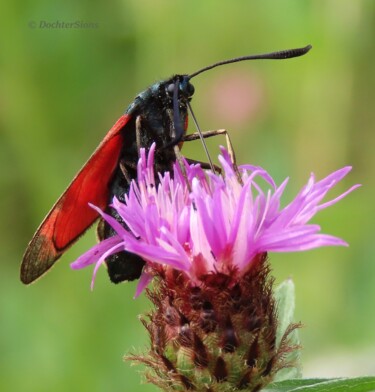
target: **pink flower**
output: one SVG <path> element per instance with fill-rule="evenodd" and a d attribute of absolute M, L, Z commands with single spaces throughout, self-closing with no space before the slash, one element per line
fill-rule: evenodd
<path fill-rule="evenodd" d="M 147 155 L 143 148 L 138 165 L 138 180 L 132 182 L 129 194 L 125 196 L 125 204 L 113 199 L 113 206 L 128 226 L 128 230 L 110 216 L 93 206 L 116 231 L 117 235 L 101 242 L 76 260 L 71 266 L 76 270 L 95 263 L 92 285 L 99 267 L 109 255 L 126 250 L 141 256 L 147 263 L 137 289 L 137 296 L 151 279 L 147 266 L 160 265 L 182 271 L 195 285 L 205 275 L 216 272 L 240 276 L 249 270 L 262 254 L 269 252 L 303 251 L 324 246 L 338 245 L 347 246 L 346 242 L 339 238 L 320 233 L 320 225 L 307 223 L 317 212 L 336 203 L 360 185 L 356 185 L 332 200 L 321 203 L 328 191 L 347 175 L 352 167 L 345 167 L 316 182 L 313 174 L 292 202 L 282 209 L 280 203 L 288 178 L 278 186 L 264 169 L 250 165 L 239 166 L 239 170 L 242 181 L 240 182 L 227 151 L 222 147 L 219 159 L 223 174 L 215 174 L 210 171 L 205 171 L 198 165 L 189 165 L 185 163 L 187 179 L 183 176 L 179 164 L 174 164 L 174 173 L 157 173 L 156 182 L 153 163 L 155 150 L 154 144 Z"/>

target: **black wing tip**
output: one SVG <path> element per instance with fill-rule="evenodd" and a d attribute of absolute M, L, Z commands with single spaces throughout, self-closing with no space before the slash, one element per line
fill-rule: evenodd
<path fill-rule="evenodd" d="M 22 273 L 21 271 L 20 278 L 21 282 L 25 285 L 29 285 L 34 282 L 37 278 L 31 277 L 27 275 L 22 274 Z"/>
<path fill-rule="evenodd" d="M 54 261 L 52 264 L 48 264 L 48 267 L 43 269 L 35 268 L 35 265 L 32 269 L 28 268 L 29 264 L 30 263 L 24 262 L 23 262 L 21 266 L 20 273 L 20 279 L 23 284 L 28 285 L 29 285 L 33 283 L 46 274 L 54 264 Z"/>
<path fill-rule="evenodd" d="M 20 270 L 20 279 L 23 284 L 28 285 L 37 280 L 50 270 L 50 269 L 61 256 L 62 252 L 58 251 L 53 243 L 46 237 L 38 234 L 33 237 L 26 250 L 23 258 Z"/>
<path fill-rule="evenodd" d="M 36 274 L 35 268 L 34 271 L 29 269 L 29 263 L 24 259 L 21 265 L 20 274 L 20 279 L 23 284 L 28 285 L 32 283 L 38 279 L 43 273 L 39 273 L 39 270 Z"/>

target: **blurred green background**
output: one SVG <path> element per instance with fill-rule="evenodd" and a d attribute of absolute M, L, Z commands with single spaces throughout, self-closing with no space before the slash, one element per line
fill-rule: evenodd
<path fill-rule="evenodd" d="M 345 165 L 354 165 L 354 170 L 336 190 L 336 194 L 354 183 L 362 183 L 363 187 L 315 219 L 325 232 L 340 236 L 350 243 L 350 248 L 326 248 L 299 254 L 271 254 L 271 260 L 277 281 L 293 276 L 297 292 L 297 319 L 302 321 L 303 360 L 307 376 L 357 375 L 375 373 L 375 202 L 375 131 L 375 1 L 369 0 L 213 1 L 116 0 L 111 3 L 38 0 L 2 3 L 0 30 L 0 184 L 1 188 L 0 249 L 1 269 L 0 304 L 0 391 L 153 391 L 155 387 L 140 384 L 139 369 L 121 361 L 124 354 L 147 346 L 147 336 L 136 317 L 149 306 L 144 297 L 134 300 L 135 283 L 115 286 L 109 283 L 104 269 L 99 272 L 94 292 L 90 291 L 91 270 L 71 271 L 68 264 L 95 242 L 95 233 L 92 229 L 67 253 L 46 278 L 27 288 L 19 282 L 19 267 L 23 252 L 35 229 L 54 202 L 115 121 L 137 94 L 155 81 L 175 73 L 190 73 L 201 67 L 226 58 L 313 44 L 313 49 L 306 57 L 280 62 L 250 62 L 223 67 L 199 76 L 194 81 L 196 92 L 192 104 L 203 129 L 227 128 L 231 133 L 239 163 L 252 163 L 265 167 L 279 183 L 287 176 L 291 177 L 286 203 L 305 182 L 312 170 L 320 178 Z M 42 22 L 92 22 L 92 28 L 40 28 Z M 195 142 L 184 146 L 185 156 L 205 160 L 200 143 Z M 223 137 L 208 141 L 211 152 L 216 158 Z"/>

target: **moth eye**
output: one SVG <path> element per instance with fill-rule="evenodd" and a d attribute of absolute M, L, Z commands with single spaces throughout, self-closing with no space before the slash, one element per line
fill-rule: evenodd
<path fill-rule="evenodd" d="M 187 93 L 190 98 L 194 93 L 195 91 L 195 89 L 193 85 L 189 83 L 187 86 Z"/>
<path fill-rule="evenodd" d="M 172 83 L 168 85 L 166 89 L 168 93 L 172 94 L 174 90 L 175 86 L 175 85 L 176 84 Z"/>

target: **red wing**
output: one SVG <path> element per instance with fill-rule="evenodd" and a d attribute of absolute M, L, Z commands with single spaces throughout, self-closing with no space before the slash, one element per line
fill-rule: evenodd
<path fill-rule="evenodd" d="M 23 283 L 29 284 L 46 272 L 64 252 L 98 218 L 98 213 L 88 206 L 89 202 L 104 209 L 108 204 L 109 190 L 108 185 L 118 162 L 123 142 L 122 129 L 128 122 L 131 116 L 123 115 L 114 125 L 66 190 L 57 201 L 40 226 L 26 249 L 21 267 L 21 279 Z"/>

